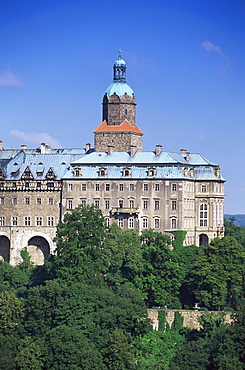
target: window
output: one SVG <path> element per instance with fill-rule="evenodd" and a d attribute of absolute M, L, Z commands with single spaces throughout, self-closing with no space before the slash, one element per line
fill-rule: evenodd
<path fill-rule="evenodd" d="M 111 201 L 107 200 L 105 202 L 105 209 L 108 209 L 106 210 L 110 209 L 110 202 Z"/>
<path fill-rule="evenodd" d="M 172 191 L 177 191 L 177 185 L 178 184 L 174 183 L 172 185 Z"/>
<path fill-rule="evenodd" d="M 160 184 L 155 184 L 155 191 L 160 191 Z"/>
<path fill-rule="evenodd" d="M 73 184 L 68 184 L 68 191 L 72 191 L 73 189 Z"/>
<path fill-rule="evenodd" d="M 50 188 L 54 188 L 54 183 L 52 182 L 48 182 L 47 184 L 47 188 L 50 189 Z"/>
<path fill-rule="evenodd" d="M 81 172 L 79 168 L 76 168 L 74 171 L 74 175 L 75 177 L 79 177 L 81 174 Z"/>
<path fill-rule="evenodd" d="M 101 168 L 99 171 L 99 176 L 101 177 L 105 177 L 106 175 L 106 169 L 105 168 Z"/>
<path fill-rule="evenodd" d="M 143 189 L 144 191 L 148 191 L 148 187 L 149 189 L 148 184 L 143 184 Z"/>
<path fill-rule="evenodd" d="M 0 216 L 0 226 L 4 226 L 5 224 L 5 217 L 4 216 Z"/>
<path fill-rule="evenodd" d="M 171 202 L 171 208 L 172 210 L 176 210 L 177 208 L 177 203 L 175 200 Z"/>
<path fill-rule="evenodd" d="M 25 187 L 28 188 L 29 188 L 29 182 L 25 182 Z M 41 187 L 41 182 L 40 185 Z M 38 184 L 37 185 L 38 187 Z"/>
<path fill-rule="evenodd" d="M 124 185 L 123 184 L 119 184 L 119 191 L 123 191 L 124 189 Z"/>
<path fill-rule="evenodd" d="M 206 192 L 207 190 L 207 189 L 206 185 L 201 185 L 201 192 Z"/>
<path fill-rule="evenodd" d="M 30 204 L 30 197 L 25 197 L 25 204 L 28 205 Z"/>
<path fill-rule="evenodd" d="M 105 184 L 105 189 L 106 191 L 110 191 L 110 184 Z"/>
<path fill-rule="evenodd" d="M 16 183 L 14 183 L 16 182 L 12 183 L 12 187 L 15 188 L 16 188 Z"/>
<path fill-rule="evenodd" d="M 110 223 L 109 218 L 107 216 L 105 219 L 106 223 L 106 227 L 109 227 Z"/>
<path fill-rule="evenodd" d="M 148 228 L 148 219 L 147 218 L 143 218 L 142 221 L 142 228 Z"/>
<path fill-rule="evenodd" d="M 0 205 L 4 205 L 4 197 L 0 197 Z"/>
<path fill-rule="evenodd" d="M 47 218 L 47 225 L 50 226 L 54 226 L 54 217 L 50 216 Z"/>
<path fill-rule="evenodd" d="M 42 226 L 42 216 L 37 216 L 36 219 L 36 226 Z"/>
<path fill-rule="evenodd" d="M 86 199 L 81 199 L 81 204 L 82 206 L 86 206 L 86 202 L 87 204 Z"/>
<path fill-rule="evenodd" d="M 86 191 L 86 184 L 81 184 L 81 191 Z"/>
<path fill-rule="evenodd" d="M 100 185 L 99 184 L 95 184 L 95 191 L 99 191 L 100 189 Z"/>
<path fill-rule="evenodd" d="M 130 169 L 126 168 L 123 170 L 123 176 L 128 177 L 130 176 Z"/>
<path fill-rule="evenodd" d="M 12 200 L 14 205 L 17 205 L 17 197 L 13 197 L 13 199 Z"/>
<path fill-rule="evenodd" d="M 94 203 L 95 207 L 99 208 L 100 205 L 99 202 L 100 204 L 99 200 L 95 200 Z"/>
<path fill-rule="evenodd" d="M 17 226 L 18 224 L 18 220 L 16 216 L 13 216 L 12 219 L 12 226 Z"/>
<path fill-rule="evenodd" d="M 200 226 L 207 226 L 208 222 L 208 208 L 207 204 L 201 204 L 200 207 Z"/>
<path fill-rule="evenodd" d="M 160 229 L 160 219 L 159 218 L 155 218 L 154 221 L 154 228 L 158 229 L 159 227 Z"/>
<path fill-rule="evenodd" d="M 174 229 L 177 227 L 177 219 L 176 218 L 172 218 L 171 221 L 171 228 Z"/>
<path fill-rule="evenodd" d="M 68 209 L 72 209 L 73 208 L 73 204 L 72 200 L 68 200 Z"/>
<path fill-rule="evenodd" d="M 42 201 L 42 199 L 41 198 L 37 198 L 36 200 L 36 204 L 39 205 L 41 205 Z"/>
<path fill-rule="evenodd" d="M 134 208 L 134 200 L 130 199 L 129 202 L 129 208 Z"/>
<path fill-rule="evenodd" d="M 125 112 L 125 115 L 127 115 L 128 111 L 126 108 L 124 112 Z"/>
<path fill-rule="evenodd" d="M 54 203 L 54 199 L 52 198 L 48 198 L 48 203 L 49 205 L 53 205 Z"/>
<path fill-rule="evenodd" d="M 122 228 L 123 228 L 123 218 L 118 218 L 118 226 Z"/>
<path fill-rule="evenodd" d="M 132 191 L 134 191 L 134 184 L 130 184 L 129 186 L 129 190 Z"/>
<path fill-rule="evenodd" d="M 133 229 L 134 227 L 134 218 L 132 217 L 131 216 L 128 220 L 128 227 L 129 229 Z"/>
<path fill-rule="evenodd" d="M 123 208 L 123 200 L 119 200 L 118 202 L 119 208 Z"/>
<path fill-rule="evenodd" d="M 41 187 L 41 182 L 37 182 L 37 187 L 41 188 L 39 187 Z M 25 185 L 27 188 L 27 184 L 28 184 L 28 188 L 29 187 L 29 183 L 28 183 L 26 183 Z"/>
<path fill-rule="evenodd" d="M 151 177 L 156 176 L 156 170 L 154 168 L 150 168 L 150 170 L 149 168 L 147 173 L 148 177 Z"/>
<path fill-rule="evenodd" d="M 25 216 L 27 217 L 24 217 L 24 225 L 26 226 L 30 226 L 31 224 L 31 218 L 29 216 Z"/>
<path fill-rule="evenodd" d="M 159 200 L 155 200 L 154 203 L 154 208 L 155 210 L 159 210 L 160 208 L 160 201 Z"/>
<path fill-rule="evenodd" d="M 143 209 L 148 209 L 148 202 L 149 201 L 145 200 L 143 202 Z"/>

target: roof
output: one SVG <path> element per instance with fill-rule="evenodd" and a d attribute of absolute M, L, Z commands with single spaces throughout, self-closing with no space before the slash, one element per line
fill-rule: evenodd
<path fill-rule="evenodd" d="M 139 126 L 132 126 L 126 119 L 121 125 L 117 126 L 111 126 L 107 124 L 106 120 L 104 120 L 94 131 L 94 133 L 112 133 L 119 132 L 123 133 L 124 132 L 135 133 L 143 135 L 143 132 L 137 127 Z"/>
<path fill-rule="evenodd" d="M 107 94 L 109 96 L 113 95 L 114 93 L 120 97 L 120 98 L 124 95 L 126 94 L 132 97 L 134 96 L 134 92 L 132 88 L 125 82 L 112 82 L 109 86 L 105 92 L 105 94 Z"/>

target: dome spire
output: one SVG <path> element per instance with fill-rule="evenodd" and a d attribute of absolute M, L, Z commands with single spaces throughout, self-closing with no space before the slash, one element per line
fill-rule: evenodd
<path fill-rule="evenodd" d="M 113 81 L 116 82 L 122 83 L 126 83 L 126 63 L 121 56 L 121 48 L 119 48 L 119 55 L 117 59 L 114 64 L 113 71 L 114 69 L 114 76 Z"/>

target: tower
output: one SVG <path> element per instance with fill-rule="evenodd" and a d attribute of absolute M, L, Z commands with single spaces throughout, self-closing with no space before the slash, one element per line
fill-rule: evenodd
<path fill-rule="evenodd" d="M 136 147 L 137 152 L 142 150 L 142 138 L 143 134 L 136 124 L 136 100 L 134 92 L 130 86 L 126 83 L 126 63 L 119 52 L 119 55 L 113 66 L 113 81 L 105 92 L 102 104 L 102 123 L 94 132 L 94 145 L 95 151 L 107 151 L 109 146 L 113 147 L 115 151 L 130 151 L 132 146 Z"/>

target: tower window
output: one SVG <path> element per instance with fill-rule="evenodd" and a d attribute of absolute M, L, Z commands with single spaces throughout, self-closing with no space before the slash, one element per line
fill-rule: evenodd
<path fill-rule="evenodd" d="M 127 115 L 128 111 L 129 110 L 125 109 L 125 115 Z"/>

